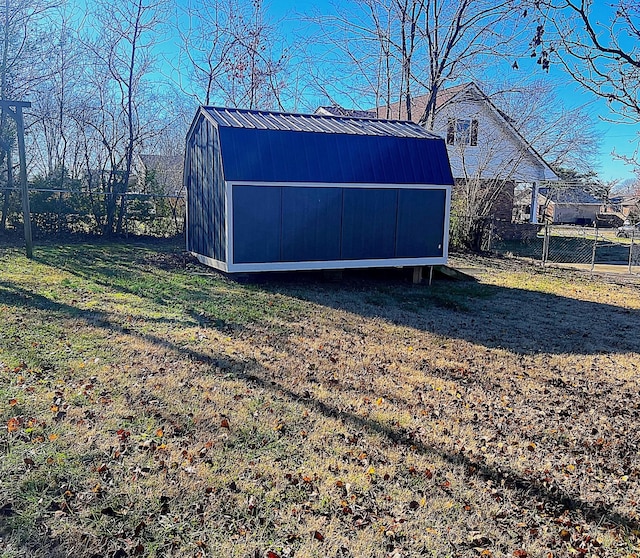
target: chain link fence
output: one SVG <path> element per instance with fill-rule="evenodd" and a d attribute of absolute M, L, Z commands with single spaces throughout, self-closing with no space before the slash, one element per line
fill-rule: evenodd
<path fill-rule="evenodd" d="M 102 234 L 107 220 L 107 208 L 111 205 L 114 209 L 113 221 L 121 220 L 122 234 L 166 237 L 183 234 L 185 219 L 185 197 L 167 195 L 134 193 L 112 194 L 77 191 L 30 188 L 29 192 L 32 227 L 34 236 L 41 237 L 53 234 Z M 2 228 L 8 231 L 21 231 L 23 226 L 22 209 L 19 190 L 0 189 L 0 209 L 2 213 Z"/>
<path fill-rule="evenodd" d="M 555 264 L 587 268 L 594 272 L 596 266 L 616 266 L 609 268 L 613 271 L 628 273 L 640 273 L 640 232 L 633 231 L 626 237 L 617 237 L 617 229 L 546 224 L 540 225 L 536 233 L 523 238 L 507 239 L 493 234 L 490 251 L 498 254 L 537 260 L 543 265 Z"/>

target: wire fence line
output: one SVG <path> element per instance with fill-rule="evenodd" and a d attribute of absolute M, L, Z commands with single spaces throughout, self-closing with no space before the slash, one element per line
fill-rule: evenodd
<path fill-rule="evenodd" d="M 29 192 L 32 221 L 36 237 L 62 233 L 101 234 L 105 223 L 107 202 L 116 200 L 115 209 L 122 214 L 122 232 L 126 235 L 143 235 L 164 237 L 182 234 L 185 228 L 185 198 L 181 195 L 133 192 L 121 193 L 97 193 L 84 191 L 30 188 Z M 619 272 L 640 274 L 640 231 L 631 230 L 626 238 L 618 238 L 616 228 L 583 227 L 570 225 L 526 225 L 527 233 L 516 239 L 508 240 L 512 235 L 506 234 L 493 224 L 488 229 L 487 241 L 483 248 L 493 253 L 536 260 L 543 266 L 556 264 L 586 267 L 593 271 L 597 265 L 610 265 Z M 23 225 L 19 189 L 0 188 L 0 208 L 6 230 L 21 231 Z"/>
<path fill-rule="evenodd" d="M 617 237 L 617 229 L 545 224 L 541 225 L 537 234 L 528 238 L 515 240 L 508 240 L 495 237 L 489 249 L 493 253 L 536 260 L 543 266 L 554 264 L 574 265 L 589 268 L 592 272 L 597 265 L 615 266 L 610 269 L 625 273 L 640 273 L 640 232 L 632 231 L 627 238 Z"/>
<path fill-rule="evenodd" d="M 143 235 L 163 237 L 180 234 L 184 231 L 185 213 L 185 196 L 172 194 L 131 192 L 121 193 L 95 192 L 41 188 L 29 188 L 29 195 L 31 219 L 35 236 L 45 236 L 51 234 L 70 233 L 99 234 L 103 232 L 109 205 L 122 217 L 122 232 L 126 235 Z M 0 208 L 6 230 L 20 231 L 23 226 L 22 207 L 20 201 L 19 189 L 0 188 Z"/>

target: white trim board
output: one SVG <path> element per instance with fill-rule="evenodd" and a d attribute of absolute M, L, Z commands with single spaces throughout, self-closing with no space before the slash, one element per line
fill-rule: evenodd
<path fill-rule="evenodd" d="M 225 182 L 225 186 L 228 188 L 236 185 L 241 186 L 289 187 L 308 187 L 331 188 L 355 188 L 378 189 L 444 189 L 451 191 L 453 185 L 441 184 L 410 184 L 406 183 L 402 184 L 388 183 L 381 184 L 375 183 L 348 183 L 338 182 L 334 183 L 312 182 L 275 182 L 253 181 L 242 181 L 230 180 Z"/>
<path fill-rule="evenodd" d="M 193 256 L 197 258 L 200 263 L 219 270 L 224 272 L 228 272 L 227 265 L 226 263 L 194 252 L 190 252 Z"/>
<path fill-rule="evenodd" d="M 290 262 L 274 262 L 256 263 L 228 264 L 228 273 L 242 272 L 285 271 L 305 271 L 309 270 L 378 268 L 393 267 L 411 267 L 441 265 L 447 265 L 447 256 L 442 257 L 422 258 L 383 259 L 371 260 L 342 260 L 320 261 Z"/>

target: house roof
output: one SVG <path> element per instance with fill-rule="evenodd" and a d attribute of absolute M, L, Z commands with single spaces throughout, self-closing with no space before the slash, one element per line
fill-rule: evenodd
<path fill-rule="evenodd" d="M 407 114 L 406 103 L 400 102 L 396 102 L 386 106 L 380 106 L 369 110 L 375 112 L 379 117 L 384 118 L 388 113 L 391 118 L 396 118 L 402 120 L 407 120 Z M 469 87 L 473 83 L 468 83 L 454 86 L 440 90 L 436 97 L 436 110 L 438 110 L 459 93 Z M 430 95 L 426 94 L 413 97 L 411 102 L 412 112 L 412 121 L 418 123 L 426 108 Z"/>
<path fill-rule="evenodd" d="M 637 195 L 629 194 L 622 194 L 618 195 L 615 195 L 609 198 L 608 202 L 612 204 L 633 206 L 638 204 L 640 200 Z"/>
<path fill-rule="evenodd" d="M 253 181 L 265 183 L 333 183 L 451 185 L 453 181 L 445 144 L 441 137 L 412 122 L 378 120 L 374 119 L 272 112 L 210 107 L 200 107 L 187 138 L 189 144 L 200 142 L 218 142 L 225 181 Z M 216 128 L 215 135 L 201 135 L 198 128 L 204 120 Z"/>
<path fill-rule="evenodd" d="M 602 201 L 583 189 L 574 187 L 560 188 L 550 188 L 544 187 L 539 189 L 539 193 L 551 201 L 557 204 L 592 205 L 602 205 Z"/>
<path fill-rule="evenodd" d="M 439 136 L 414 123 L 400 120 L 384 120 L 351 116 L 333 116 L 314 114 L 304 114 L 215 107 L 201 107 L 204 114 L 219 126 L 232 128 L 274 130 L 297 132 L 311 132 L 327 134 L 343 134 L 373 136 L 406 137 L 434 139 L 439 139 Z"/>

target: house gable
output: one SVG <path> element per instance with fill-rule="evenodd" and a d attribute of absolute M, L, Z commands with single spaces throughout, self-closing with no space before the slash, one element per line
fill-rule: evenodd
<path fill-rule="evenodd" d="M 496 179 L 520 182 L 535 182 L 555 177 L 545 163 L 537 157 L 506 120 L 486 99 L 471 92 L 468 96 L 462 93 L 437 110 L 434 121 L 434 131 L 447 139 L 447 147 L 454 177 L 464 179 L 492 180 Z M 460 140 L 458 132 L 466 129 L 466 136 Z"/>

